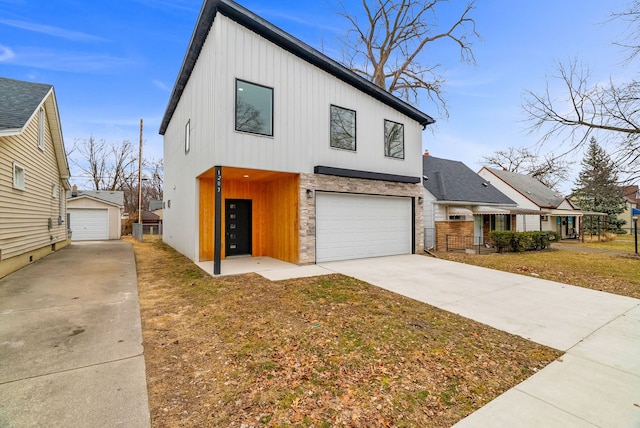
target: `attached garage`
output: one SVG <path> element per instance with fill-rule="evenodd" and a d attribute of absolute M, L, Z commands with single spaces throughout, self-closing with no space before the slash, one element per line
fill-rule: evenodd
<path fill-rule="evenodd" d="M 412 210 L 412 199 L 408 197 L 380 196 L 356 194 L 323 192 L 317 191 L 316 196 L 316 263 L 322 262 L 412 253 L 414 228 Z"/>
<path fill-rule="evenodd" d="M 109 230 L 108 209 L 70 209 L 69 207 L 68 212 L 70 219 L 70 225 L 72 232 L 72 241 L 95 240 L 109 240 Z"/>
<path fill-rule="evenodd" d="M 71 192 L 67 200 L 67 211 L 69 218 L 69 226 L 72 241 L 103 240 L 120 239 L 121 233 L 121 220 L 123 208 L 122 202 L 123 196 L 121 191 L 76 191 Z"/>

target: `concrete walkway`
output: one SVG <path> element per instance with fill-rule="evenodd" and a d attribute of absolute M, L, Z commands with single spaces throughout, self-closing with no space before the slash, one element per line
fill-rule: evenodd
<path fill-rule="evenodd" d="M 42 427 L 149 427 L 150 423 L 138 301 L 135 261 L 131 245 L 121 241 L 75 243 L 0 280 L 0 428 Z"/>
<path fill-rule="evenodd" d="M 322 263 L 322 268 L 354 277 L 372 284 L 461 315 L 531 340 L 567 352 L 563 357 L 461 421 L 455 426 L 463 427 L 640 427 L 640 300 L 544 280 L 416 255 Z"/>

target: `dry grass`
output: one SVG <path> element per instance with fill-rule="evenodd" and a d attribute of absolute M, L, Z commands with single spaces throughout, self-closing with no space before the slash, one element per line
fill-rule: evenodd
<path fill-rule="evenodd" d="M 472 255 L 455 253 L 437 252 L 438 256 L 444 259 L 510 272 L 528 275 L 533 275 L 541 278 L 631 297 L 640 298 L 640 259 L 630 255 L 610 254 L 599 252 L 589 252 L 588 249 L 597 244 L 570 244 L 573 250 L 554 250 L 482 255 Z M 608 242 L 608 244 L 615 244 L 623 241 L 617 240 Z M 580 251 L 581 245 L 586 251 Z"/>
<path fill-rule="evenodd" d="M 448 427 L 520 382 L 559 356 L 559 352 L 341 275 L 272 282 L 256 274 L 217 278 L 210 277 L 188 260 L 160 242 L 133 243 L 136 257 L 152 425 L 156 427 L 244 426 L 249 427 L 276 426 L 341 426 L 360 427 L 383 426 Z"/>

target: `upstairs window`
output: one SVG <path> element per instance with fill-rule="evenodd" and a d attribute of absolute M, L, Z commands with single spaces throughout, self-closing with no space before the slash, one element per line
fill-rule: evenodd
<path fill-rule="evenodd" d="M 356 111 L 332 105 L 330 107 L 330 146 L 334 148 L 356 151 Z"/>
<path fill-rule="evenodd" d="M 190 149 L 190 120 L 187 122 L 185 126 L 184 145 L 185 154 L 189 153 Z"/>
<path fill-rule="evenodd" d="M 13 167 L 13 188 L 20 190 L 24 190 L 25 186 L 25 169 L 20 165 L 14 162 Z"/>
<path fill-rule="evenodd" d="M 386 119 L 384 122 L 385 133 L 384 138 L 384 148 L 385 156 L 388 157 L 400 159 L 404 159 L 404 125 L 400 123 L 394 122 Z"/>
<path fill-rule="evenodd" d="M 235 127 L 236 131 L 240 131 L 267 136 L 273 136 L 273 88 L 271 88 L 236 79 L 236 96 Z"/>
<path fill-rule="evenodd" d="M 38 114 L 38 147 L 42 150 L 44 150 L 44 138 L 45 120 L 44 109 L 40 107 Z"/>

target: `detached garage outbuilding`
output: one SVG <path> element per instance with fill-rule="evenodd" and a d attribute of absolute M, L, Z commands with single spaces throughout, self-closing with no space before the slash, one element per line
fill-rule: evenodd
<path fill-rule="evenodd" d="M 69 219 L 69 228 L 72 232 L 71 237 L 72 241 L 101 240 L 110 240 L 121 239 L 121 224 L 124 196 L 122 191 L 72 191 L 67 200 L 67 211 Z"/>

